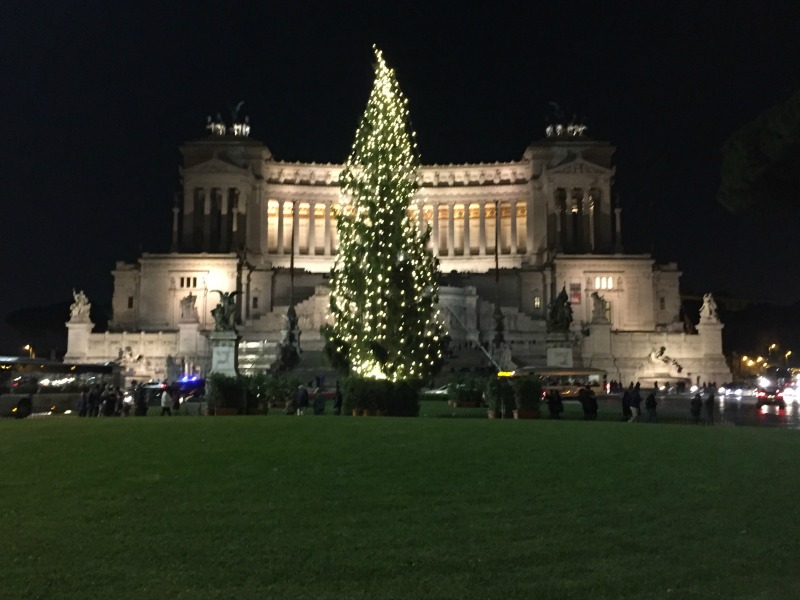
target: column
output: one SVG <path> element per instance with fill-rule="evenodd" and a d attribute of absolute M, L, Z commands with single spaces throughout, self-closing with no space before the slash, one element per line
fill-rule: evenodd
<path fill-rule="evenodd" d="M 178 252 L 178 234 L 179 216 L 180 210 L 178 204 L 178 196 L 176 193 L 175 203 L 172 210 L 173 212 L 172 235 L 171 252 Z"/>
<path fill-rule="evenodd" d="M 622 252 L 621 233 L 621 208 L 617 206 L 614 210 L 615 214 L 615 252 L 620 253 Z"/>
<path fill-rule="evenodd" d="M 463 247 L 463 255 L 468 257 L 471 253 L 470 244 L 470 217 L 469 219 L 470 206 L 468 201 L 465 201 L 464 206 L 464 224 Z"/>
<path fill-rule="evenodd" d="M 184 188 L 183 199 L 183 246 L 186 251 L 191 251 L 194 231 L 194 216 L 195 190 L 193 189 L 190 191 Z"/>
<path fill-rule="evenodd" d="M 269 227 L 268 204 L 268 200 L 264 197 L 264 193 L 260 183 L 257 185 L 256 192 L 256 202 L 258 209 L 256 213 L 260 215 L 259 222 L 259 249 L 262 254 L 269 254 L 268 235 Z"/>
<path fill-rule="evenodd" d="M 292 230 L 291 234 L 293 254 L 296 258 L 299 254 L 299 202 L 295 199 L 292 203 Z"/>
<path fill-rule="evenodd" d="M 479 204 L 479 255 L 483 256 L 486 255 L 486 215 L 485 202 L 481 201 Z"/>
<path fill-rule="evenodd" d="M 307 255 L 312 256 L 316 254 L 315 242 L 315 209 L 316 203 L 310 200 L 309 205 L 308 223 L 307 242 Z"/>
<path fill-rule="evenodd" d="M 439 206 L 438 202 L 433 204 L 433 236 L 432 234 L 433 252 L 434 256 L 439 256 L 440 252 L 439 235 Z"/>
<path fill-rule="evenodd" d="M 239 214 L 239 210 L 238 203 L 234 203 L 232 207 L 232 215 L 231 219 L 232 223 L 231 232 L 231 240 L 230 249 L 234 251 L 238 250 L 239 243 L 238 222 Z"/>
<path fill-rule="evenodd" d="M 224 252 L 229 251 L 233 241 L 228 242 L 228 234 L 230 230 L 230 226 L 228 216 L 228 207 L 230 200 L 230 190 L 226 188 L 221 188 L 219 192 L 220 204 L 220 228 L 219 251 Z"/>
<path fill-rule="evenodd" d="M 593 194 L 588 197 L 589 228 L 589 237 L 590 251 L 593 253 L 595 250 L 595 227 L 594 198 Z"/>
<path fill-rule="evenodd" d="M 454 209 L 455 205 L 452 201 L 448 205 L 448 235 L 447 239 L 448 247 L 448 256 L 455 256 L 454 235 Z"/>
<path fill-rule="evenodd" d="M 517 255 L 517 201 L 513 199 L 510 203 L 510 255 Z"/>
<path fill-rule="evenodd" d="M 324 239 L 324 243 L 323 254 L 326 256 L 330 256 L 331 252 L 331 201 L 326 201 L 325 204 Z"/>
<path fill-rule="evenodd" d="M 425 230 L 424 213 L 424 203 L 419 201 L 418 206 L 418 226 L 421 233 Z"/>
<path fill-rule="evenodd" d="M 204 210 L 203 233 L 203 238 L 201 242 L 199 250 L 209 251 L 210 229 L 211 196 L 212 189 L 204 188 Z"/>
<path fill-rule="evenodd" d="M 583 229 L 582 241 L 583 245 L 582 251 L 587 252 L 591 252 L 593 248 L 591 226 L 591 215 L 589 190 L 587 188 L 583 188 L 582 193 L 582 200 L 581 204 L 582 208 L 582 217 L 581 221 Z"/>
<path fill-rule="evenodd" d="M 277 219 L 277 239 L 276 254 L 280 255 L 284 253 L 284 216 L 283 214 L 284 200 L 278 200 Z"/>
<path fill-rule="evenodd" d="M 556 251 L 561 251 L 563 247 L 561 222 L 562 218 L 562 212 L 560 198 L 556 197 L 553 209 L 555 219 L 555 247 Z"/>
<path fill-rule="evenodd" d="M 534 187 L 529 194 L 526 203 L 526 255 L 534 255 L 534 233 L 535 229 L 534 216 L 534 209 L 535 203 L 533 195 L 542 191 L 540 187 Z M 548 235 L 547 228 L 547 212 L 545 208 L 545 226 L 544 237 L 546 242 L 550 242 L 547 239 Z"/>

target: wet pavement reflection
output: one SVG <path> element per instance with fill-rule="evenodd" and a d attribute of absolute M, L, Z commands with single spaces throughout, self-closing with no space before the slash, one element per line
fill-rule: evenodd
<path fill-rule="evenodd" d="M 800 429 L 800 405 L 795 401 L 787 401 L 784 409 L 774 406 L 757 407 L 755 397 L 723 398 L 715 395 L 714 425 L 759 426 Z M 657 395 L 658 402 L 657 414 L 660 421 L 675 423 L 680 422 L 692 423 L 689 407 L 693 394 Z M 613 394 L 598 398 L 602 413 L 617 413 L 622 417 L 621 394 Z M 642 414 L 638 419 L 643 422 L 647 420 L 647 413 L 642 403 Z M 701 415 L 701 423 L 706 422 L 705 408 Z M 707 392 L 700 395 L 705 401 Z M 642 396 L 647 396 L 644 389 Z"/>

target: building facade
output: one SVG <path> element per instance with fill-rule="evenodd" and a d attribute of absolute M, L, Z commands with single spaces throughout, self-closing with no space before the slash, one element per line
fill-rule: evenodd
<path fill-rule="evenodd" d="M 722 381 L 731 378 L 721 350 L 721 325 L 714 313 L 690 333 L 684 331 L 679 292 L 680 273 L 675 264 L 658 265 L 649 255 L 623 254 L 620 209 L 612 203 L 613 145 L 588 138 L 580 126 L 556 127 L 527 148 L 518 162 L 421 166 L 418 175 L 419 188 L 408 214 L 423 227 L 431 227 L 430 247 L 441 263 L 440 313 L 451 337 L 451 356 L 473 354 L 476 361 L 492 358 L 480 352 L 494 336 L 496 309 L 504 316 L 505 339 L 515 365 L 536 365 L 558 362 L 607 369 L 609 378 L 624 381 L 640 379 Z M 173 207 L 171 253 L 142 255 L 136 264 L 118 263 L 114 271 L 113 316 L 106 333 L 92 333 L 91 324 L 70 321 L 67 359 L 88 362 L 120 360 L 132 379 L 176 377 L 180 372 L 206 372 L 211 362 L 208 335 L 215 327 L 211 313 L 222 293 L 236 291 L 240 306 L 240 357 L 243 370 L 268 368 L 285 333 L 287 310 L 294 304 L 298 316 L 303 351 L 314 352 L 322 350 L 320 330 L 328 317 L 328 279 L 337 251 L 336 215 L 339 205 L 339 181 L 342 165 L 278 161 L 264 144 L 249 137 L 249 124 L 209 123 L 209 136 L 183 145 L 180 174 L 182 190 Z M 548 306 L 563 288 L 568 295 L 573 316 L 569 331 L 557 341 L 547 331 Z"/>

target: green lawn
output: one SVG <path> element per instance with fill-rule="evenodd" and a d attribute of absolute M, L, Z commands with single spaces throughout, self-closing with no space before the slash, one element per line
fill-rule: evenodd
<path fill-rule="evenodd" d="M 85 419 L 65 418 L 0 421 L 0 552 L 0 595 L 4 598 L 249 598 L 569 599 L 670 598 L 782 599 L 800 597 L 797 459 L 800 454 L 800 435 L 795 431 L 756 428 L 628 425 L 624 423 L 538 420 L 339 418 L 254 417 Z"/>

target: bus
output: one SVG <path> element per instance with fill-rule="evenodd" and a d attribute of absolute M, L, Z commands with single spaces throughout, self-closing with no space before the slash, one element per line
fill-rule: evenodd
<path fill-rule="evenodd" d="M 119 386 L 121 382 L 121 370 L 116 363 L 110 362 L 103 364 L 80 364 L 51 361 L 34 358 L 0 356 L 0 418 L 9 417 L 24 418 L 34 414 L 68 414 L 75 411 L 83 391 L 95 384 L 101 392 L 107 385 Z"/>
<path fill-rule="evenodd" d="M 605 384 L 607 372 L 603 369 L 576 367 L 523 367 L 514 371 L 500 374 L 505 376 L 518 377 L 533 375 L 540 376 L 543 395 L 557 391 L 563 399 L 577 398 L 580 389 L 588 386 L 597 394 L 605 393 Z"/>

